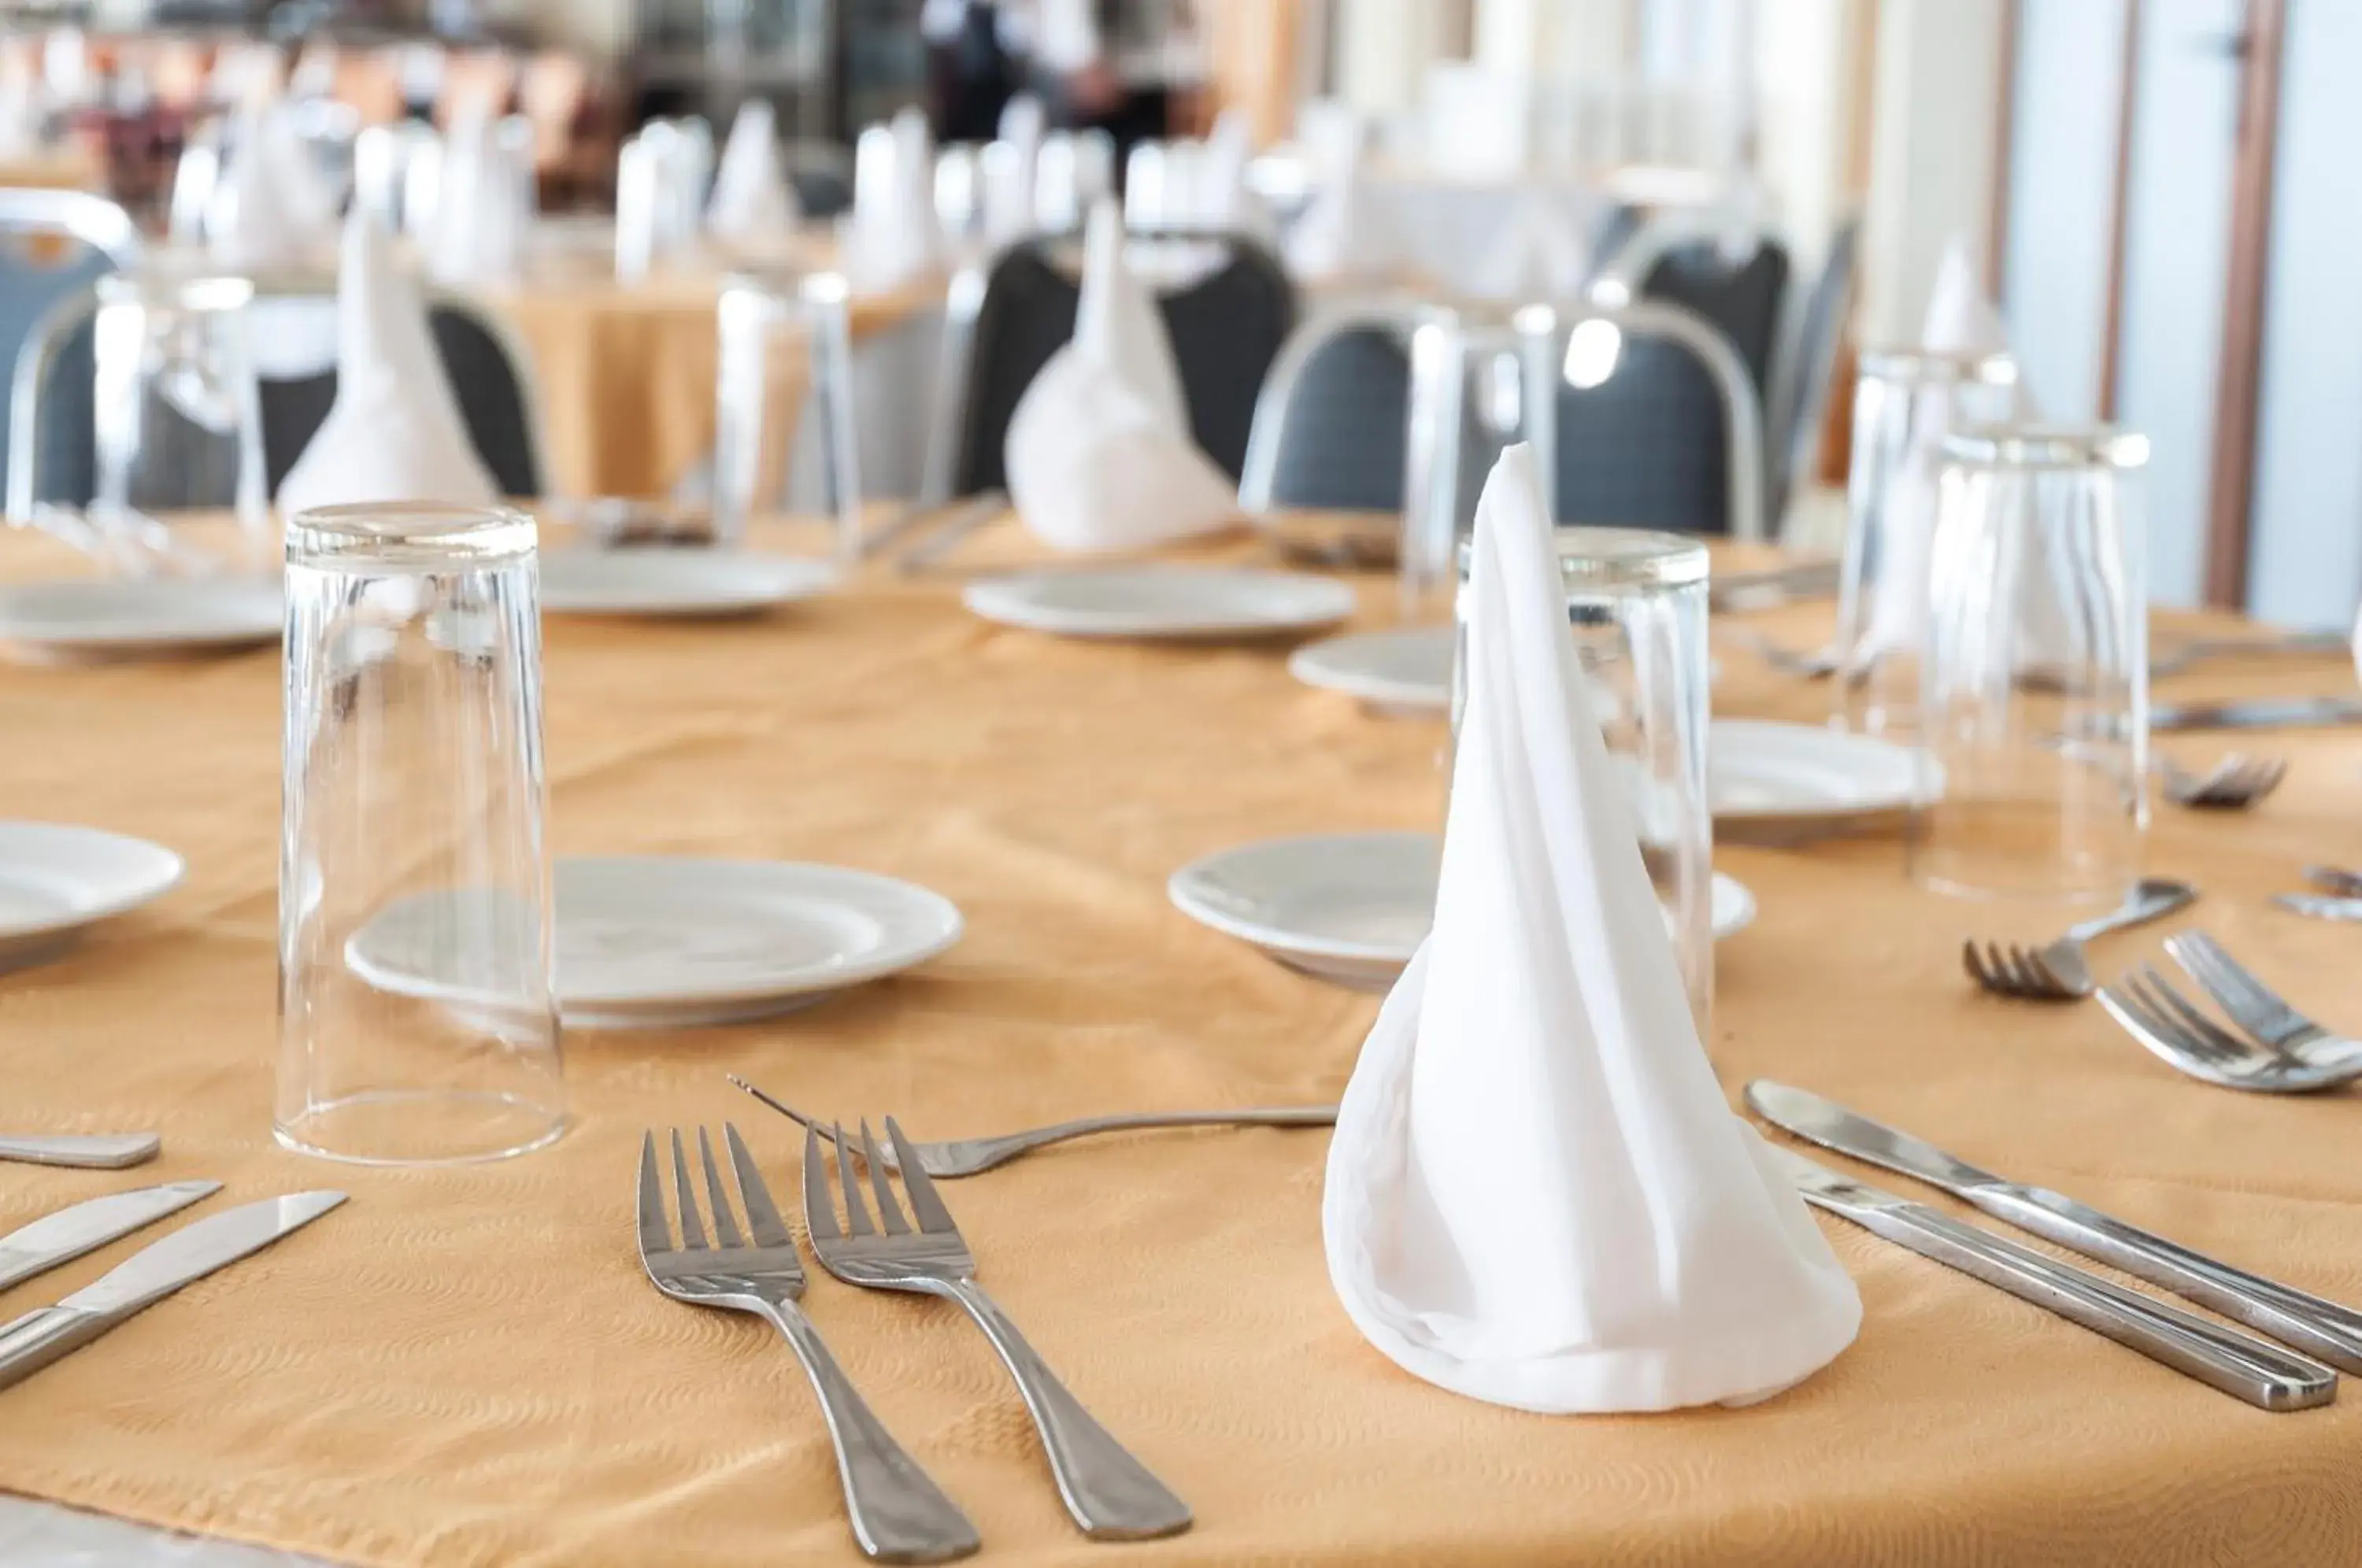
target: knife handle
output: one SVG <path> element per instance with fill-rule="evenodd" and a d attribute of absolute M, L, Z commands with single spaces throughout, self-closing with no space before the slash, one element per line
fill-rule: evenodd
<path fill-rule="evenodd" d="M 1890 1208 L 1848 1207 L 1838 1210 L 1886 1239 L 2030 1302 L 2263 1410 L 2290 1411 L 2327 1404 L 2335 1397 L 2336 1374 L 2298 1354 L 2149 1298 L 1919 1205 Z"/>
<path fill-rule="evenodd" d="M 2103 1262 L 2225 1315 L 2346 1372 L 2362 1374 L 2362 1312 L 2217 1261 L 2050 1190 L 2005 1184 L 1968 1189 L 1964 1195 L 1981 1209 L 2051 1242 Z"/>
<path fill-rule="evenodd" d="M 153 1133 L 0 1137 L 0 1159 L 64 1166 L 116 1169 L 136 1165 L 154 1157 L 160 1148 L 160 1140 Z"/>
<path fill-rule="evenodd" d="M 0 1388 L 10 1386 L 99 1337 L 114 1326 L 115 1319 L 59 1305 L 36 1309 L 0 1327 Z"/>

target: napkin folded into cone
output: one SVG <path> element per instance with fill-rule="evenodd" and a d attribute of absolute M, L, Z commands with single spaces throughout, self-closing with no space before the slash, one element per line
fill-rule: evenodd
<path fill-rule="evenodd" d="M 534 215 L 535 199 L 530 144 L 506 140 L 489 104 L 479 101 L 461 106 L 444 138 L 433 220 L 425 251 L 429 272 L 437 282 L 454 286 L 509 282 L 518 275 Z"/>
<path fill-rule="evenodd" d="M 473 447 L 436 346 L 423 302 L 413 283 L 398 270 L 391 237 L 367 215 L 356 212 L 346 226 L 337 303 L 337 393 L 327 417 L 281 483 L 276 499 L 283 513 L 326 505 L 403 500 L 487 506 L 500 500 L 495 482 Z"/>
<path fill-rule="evenodd" d="M 1156 303 L 1125 260 L 1123 215 L 1110 198 L 1094 204 L 1087 229 L 1084 265 L 1075 337 L 1050 359 L 1023 394 L 1011 418 L 1004 450 L 1010 498 L 1026 526 L 1053 547 L 1075 551 L 1130 550 L 1219 528 L 1237 516 L 1236 492 L 1229 478 L 1195 444 L 1168 332 Z"/>
<path fill-rule="evenodd" d="M 1568 204 L 1551 192 L 1539 188 L 1527 191 L 1518 200 L 1504 234 L 1473 266 L 1466 291 L 1479 299 L 1515 304 L 1576 298 L 1587 282 L 1592 269 L 1591 247 Z"/>
<path fill-rule="evenodd" d="M 1522 445 L 1504 453 L 1479 502 L 1468 597 L 1467 690 L 1432 933 L 1386 1000 L 1345 1090 L 1327 1169 L 1322 1226 L 1332 1282 L 1354 1324 L 1386 1355 L 1422 1379 L 1485 1401 L 1552 1413 L 1653 1410 L 1768 1397 L 1823 1367 L 1855 1338 L 1861 1312 L 1857 1290 L 1757 1135 L 1729 1110 L 1701 1045 L 1666 924 L 1644 867 L 1626 795 L 1584 696 L 1536 464 Z"/>
<path fill-rule="evenodd" d="M 1397 244 L 1369 193 L 1363 173 L 1363 150 L 1358 140 L 1350 140 L 1333 149 L 1331 164 L 1319 171 L 1318 190 L 1286 237 L 1285 249 L 1290 271 L 1299 277 L 1313 280 L 1380 279 L 1396 271 Z"/>
<path fill-rule="evenodd" d="M 935 268 L 942 250 L 933 193 L 933 174 L 932 145 L 923 114 L 906 109 L 889 125 L 871 126 L 860 133 L 855 144 L 853 204 L 844 234 L 843 270 L 852 290 L 873 295 L 903 287 Z"/>
<path fill-rule="evenodd" d="M 728 241 L 756 242 L 777 239 L 793 234 L 801 220 L 799 205 L 781 162 L 777 140 L 774 107 L 766 100 L 751 99 L 739 109 L 722 153 L 708 208 L 706 225 L 710 233 Z"/>
<path fill-rule="evenodd" d="M 203 226 L 212 259 L 243 272 L 298 269 L 321 259 L 335 233 L 335 204 L 284 106 L 253 106 L 242 112 L 234 152 L 205 207 Z"/>

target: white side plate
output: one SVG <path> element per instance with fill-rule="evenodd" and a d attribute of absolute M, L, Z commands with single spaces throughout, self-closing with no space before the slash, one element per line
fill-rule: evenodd
<path fill-rule="evenodd" d="M 1886 741 L 1812 725 L 1741 720 L 1716 720 L 1711 724 L 1708 745 L 1709 798 L 1717 823 L 1856 815 L 1905 810 L 1921 800 L 1940 797 L 1944 779 L 1939 769 L 1910 749 Z"/>
<path fill-rule="evenodd" d="M 818 595 L 834 586 L 839 575 L 828 562 L 743 551 L 686 547 L 627 547 L 608 550 L 567 549 L 549 552 L 540 561 L 540 597 L 545 613 L 695 618 L 752 614 L 778 604 Z"/>
<path fill-rule="evenodd" d="M 1297 650 L 1288 662 L 1289 672 L 1305 684 L 1346 694 L 1374 706 L 1394 712 L 1440 714 L 1450 712 L 1456 629 L 1447 624 L 1352 635 L 1324 640 Z"/>
<path fill-rule="evenodd" d="M 0 587 L 0 641 L 46 654 L 122 657 L 231 648 L 278 641 L 283 615 L 282 595 L 276 579 L 214 578 L 60 580 Z"/>
<path fill-rule="evenodd" d="M 1243 569 L 1163 566 L 1127 569 L 1049 570 L 979 579 L 966 589 L 963 600 L 973 613 L 999 623 L 1057 635 L 1109 638 L 1205 639 L 1258 635 L 1326 626 L 1348 617 L 1355 608 L 1354 591 L 1345 583 L 1309 575 Z"/>
<path fill-rule="evenodd" d="M 84 927 L 149 902 L 178 885 L 186 869 L 181 856 L 154 844 L 87 827 L 20 822 L 0 822 L 0 969 L 31 962 L 55 952 Z"/>
<path fill-rule="evenodd" d="M 568 1027 L 677 1027 L 735 1021 L 787 1011 L 826 994 L 912 966 L 950 948 L 963 933 L 963 918 L 949 900 L 909 882 L 854 869 L 821 865 L 651 856 L 560 859 L 555 867 L 557 984 L 561 1019 Z M 347 962 L 364 980 L 383 989 L 465 1008 L 498 1005 L 499 989 L 470 960 L 504 945 L 483 935 L 503 918 L 499 900 L 483 890 L 461 889 L 412 895 L 388 906 L 348 942 Z"/>

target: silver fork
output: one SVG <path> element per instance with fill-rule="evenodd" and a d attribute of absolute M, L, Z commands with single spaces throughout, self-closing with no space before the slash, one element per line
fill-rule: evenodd
<path fill-rule="evenodd" d="M 2241 1029 L 2274 1052 L 2301 1066 L 2362 1075 L 2362 1043 L 2337 1034 L 2299 1012 L 2232 956 L 2221 944 L 2203 932 L 2191 932 L 2169 938 L 2165 944 L 2168 952 Z"/>
<path fill-rule="evenodd" d="M 680 1245 L 673 1245 L 653 1132 L 645 1134 L 638 1177 L 637 1219 L 639 1251 L 649 1277 L 665 1295 L 688 1303 L 750 1313 L 767 1320 L 788 1339 L 813 1384 L 834 1449 L 852 1529 L 864 1554 L 889 1562 L 938 1562 L 971 1555 L 981 1543 L 974 1526 L 873 1415 L 798 1305 L 806 1279 L 793 1242 L 735 1126 L 725 1123 L 725 1139 L 746 1214 L 751 1243 L 740 1234 L 707 1132 L 699 1128 L 698 1142 L 718 1243 L 708 1245 L 679 1132 L 671 1132 L 672 1161 L 679 1209 Z"/>
<path fill-rule="evenodd" d="M 1223 1126 L 1328 1127 L 1335 1124 L 1338 1107 L 1332 1105 L 1250 1109 L 1228 1111 L 1139 1113 L 1085 1118 L 993 1137 L 933 1142 L 911 1141 L 922 1171 L 938 1179 L 955 1179 L 988 1172 L 1040 1148 L 1077 1138 L 1123 1131 Z M 767 1107 L 834 1143 L 834 1130 L 732 1073 L 729 1081 Z M 897 1154 L 889 1148 L 878 1150 L 889 1170 L 900 1169 Z M 862 1150 L 852 1148 L 853 1157 L 863 1158 Z"/>
<path fill-rule="evenodd" d="M 2169 760 L 2160 760 L 2158 770 L 2168 797 L 2182 806 L 2202 809 L 2242 809 L 2257 803 L 2273 792 L 2284 779 L 2289 766 L 2284 759 L 2251 756 L 2235 753 L 2224 758 L 2203 775 L 2193 774 Z"/>
<path fill-rule="evenodd" d="M 2217 1086 L 2249 1091 L 2279 1094 L 2311 1093 L 2336 1087 L 2362 1076 L 2362 1065 L 2337 1070 L 2305 1066 L 2276 1053 L 2257 1042 L 2228 1032 L 2172 987 L 2154 966 L 2143 963 L 2113 987 L 2102 988 L 2097 996 L 2103 1007 L 2141 1044 L 2179 1071 Z"/>
<path fill-rule="evenodd" d="M 1043 1441 L 1059 1492 L 1070 1515 L 1086 1534 L 1096 1539 L 1137 1540 L 1179 1533 L 1192 1523 L 1191 1510 L 1095 1419 L 1056 1377 L 993 1300 L 975 1283 L 976 1263 L 921 1160 L 891 1116 L 884 1122 L 905 1183 L 916 1231 L 903 1214 L 866 1120 L 860 1126 L 861 1148 L 879 1211 L 873 1226 L 840 1127 L 832 1127 L 846 1224 L 839 1230 L 819 1130 L 807 1126 L 803 1182 L 807 1231 L 816 1257 L 832 1275 L 850 1285 L 944 1297 L 961 1305 L 982 1329 L 1015 1380 Z"/>
<path fill-rule="evenodd" d="M 1997 994 L 2035 999 L 2070 1000 L 2090 996 L 2096 988 L 2083 944 L 2100 936 L 2158 919 L 2191 904 L 2197 893 L 2190 884 L 2165 878 L 2146 878 L 2136 884 L 2119 909 L 2073 926 L 2053 942 L 2033 949 L 2012 944 L 1963 942 L 1963 967 L 1981 988 Z"/>

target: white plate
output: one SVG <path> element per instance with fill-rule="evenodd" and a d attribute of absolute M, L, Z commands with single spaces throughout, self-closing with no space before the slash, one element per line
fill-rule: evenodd
<path fill-rule="evenodd" d="M 813 559 L 724 549 L 680 547 L 613 548 L 551 551 L 540 561 L 540 597 L 545 613 L 696 618 L 743 615 L 824 592 L 837 581 L 837 572 L 827 563 Z"/>
<path fill-rule="evenodd" d="M 1920 798 L 1923 768 L 1927 799 L 1941 795 L 1941 771 L 1909 749 L 1886 741 L 1812 725 L 1739 720 L 1716 720 L 1711 724 L 1708 746 L 1709 795 L 1716 822 L 1755 822 L 1853 815 L 1906 810 Z"/>
<path fill-rule="evenodd" d="M 1289 673 L 1309 686 L 1338 691 L 1388 711 L 1440 714 L 1449 712 L 1454 657 L 1455 629 L 1448 624 L 1350 635 L 1316 643 L 1295 651 L 1288 663 Z"/>
<path fill-rule="evenodd" d="M 969 610 L 988 619 L 1023 628 L 1072 636 L 1120 638 L 1219 638 L 1301 630 L 1331 624 L 1350 615 L 1356 606 L 1353 591 L 1344 583 L 1316 576 L 1244 569 L 1161 566 L 1126 569 L 1049 570 L 987 578 L 969 584 L 963 597 Z"/>
<path fill-rule="evenodd" d="M 47 653 L 83 656 L 125 656 L 236 647 L 276 641 L 281 635 L 283 610 L 281 591 L 275 578 L 226 577 L 50 580 L 0 588 L 0 640 Z"/>
<path fill-rule="evenodd" d="M 824 865 L 670 857 L 560 858 L 555 868 L 557 982 L 562 1021 L 570 1028 L 687 1027 L 766 1017 L 923 962 L 955 944 L 964 929 L 960 911 L 942 896 L 898 878 Z M 390 991 L 469 1008 L 498 1000 L 497 989 L 469 971 L 471 957 L 502 945 L 482 936 L 499 911 L 480 889 L 452 889 L 413 896 L 388 906 L 348 943 L 347 962 L 366 982 Z"/>
<path fill-rule="evenodd" d="M 1176 872 L 1168 881 L 1168 895 L 1182 911 L 1219 931 L 1248 942 L 1293 967 L 1358 988 L 1383 989 L 1392 984 L 1429 931 L 1436 895 L 1439 845 L 1433 833 L 1399 832 L 1295 837 L 1259 842 L 1218 853 Z M 1716 872 L 1712 887 L 1712 926 L 1717 941 L 1745 928 L 1757 913 L 1753 894 L 1735 879 Z"/>
<path fill-rule="evenodd" d="M 184 874 L 182 857 L 154 844 L 85 827 L 20 822 L 0 822 L 0 967 L 11 967 L 43 957 L 64 945 L 82 928 L 151 901 L 174 887 Z"/>

